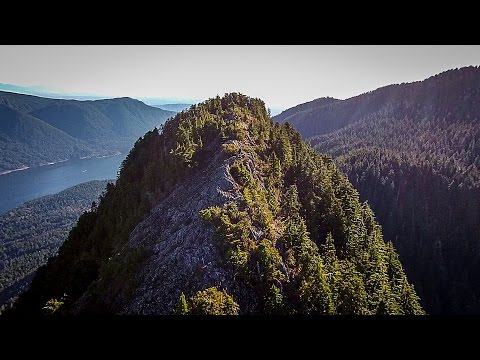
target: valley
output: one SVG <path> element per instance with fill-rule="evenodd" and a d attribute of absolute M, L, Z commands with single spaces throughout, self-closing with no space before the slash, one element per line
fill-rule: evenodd
<path fill-rule="evenodd" d="M 436 67 L 445 70 L 402 78 L 404 66 L 373 57 L 366 47 L 329 47 L 323 54 L 318 47 L 251 47 L 248 54 L 233 46 L 218 54 L 216 47 L 184 47 L 143 47 L 105 63 L 84 80 L 97 84 L 90 91 L 80 77 L 63 88 L 52 85 L 77 74 L 56 78 L 57 69 L 45 78 L 48 88 L 2 78 L 0 97 L 0 313 L 2 317 L 106 315 L 474 315 L 480 313 L 480 155 L 480 66 Z M 338 56 L 344 49 L 367 56 L 357 72 L 338 64 L 354 64 L 362 58 Z M 332 54 L 338 57 L 326 67 L 318 65 Z M 157 56 L 124 60 L 138 52 Z M 198 72 L 175 68 L 187 63 Z M 116 62 L 131 70 L 119 74 Z M 143 66 L 149 67 L 148 77 L 141 79 Z M 123 47 L 111 47 L 109 52 L 122 51 Z M 262 69 L 255 65 L 269 59 Z M 69 94 L 83 94 L 73 101 Z M 120 95 L 104 99 L 104 93 Z M 253 97 L 239 92 L 246 88 Z M 185 56 L 198 52 L 202 57 Z"/>
<path fill-rule="evenodd" d="M 125 158 L 125 155 L 114 155 L 106 157 L 70 160 L 54 164 L 36 167 L 14 172 L 0 176 L 0 215 L 5 213 L 27 201 L 35 199 L 39 197 L 56 193 L 78 184 L 92 180 L 96 180 L 115 179 L 118 171 L 122 162 Z"/>

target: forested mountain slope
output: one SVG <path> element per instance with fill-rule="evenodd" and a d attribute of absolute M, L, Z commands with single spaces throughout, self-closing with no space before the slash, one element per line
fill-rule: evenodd
<path fill-rule="evenodd" d="M 27 95 L 4 92 L 0 92 L 0 173 L 6 171 L 28 166 L 32 166 L 74 158 L 112 154 L 118 152 L 127 152 L 136 140 L 147 131 L 159 126 L 164 123 L 166 119 L 176 113 L 148 106 L 137 100 L 125 98 L 89 101 L 50 99 Z"/>
<path fill-rule="evenodd" d="M 388 86 L 362 95 L 311 110 L 308 118 L 301 113 L 290 116 L 288 121 L 302 133 L 317 151 L 331 154 L 359 192 L 362 200 L 368 200 L 383 227 L 385 238 L 394 242 L 406 271 L 416 288 L 428 312 L 437 313 L 480 313 L 480 289 L 477 285 L 480 278 L 480 67 L 468 67 L 442 73 L 420 82 Z"/>
<path fill-rule="evenodd" d="M 0 306 L 7 304 L 21 292 L 27 288 L 36 269 L 47 261 L 49 257 L 53 256 L 66 238 L 70 230 L 84 211 L 91 209 L 92 202 L 97 201 L 100 195 L 105 189 L 108 181 L 90 181 L 67 189 L 57 194 L 45 196 L 28 202 L 0 216 Z"/>
<path fill-rule="evenodd" d="M 197 105 L 167 121 L 162 132 L 151 131 L 138 141 L 123 164 L 116 185 L 110 184 L 97 209 L 83 214 L 56 256 L 38 271 L 30 289 L 20 297 L 12 314 L 40 314 L 47 301 L 57 313 L 180 314 L 252 314 L 258 313 L 361 314 L 423 314 L 415 289 L 409 283 L 392 244 L 383 242 L 381 231 L 368 205 L 361 203 L 355 190 L 329 157 L 315 153 L 290 126 L 274 124 L 268 116 L 263 101 L 232 92 Z"/>

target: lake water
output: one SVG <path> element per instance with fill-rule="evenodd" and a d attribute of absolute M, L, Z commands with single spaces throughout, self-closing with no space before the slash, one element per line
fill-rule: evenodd
<path fill-rule="evenodd" d="M 14 172 L 0 176 L 0 215 L 13 208 L 27 201 L 46 195 L 53 194 L 80 183 L 92 180 L 99 180 L 116 179 L 120 164 L 127 156 L 122 154 L 103 158 L 95 158 L 75 160 L 44 166 Z"/>

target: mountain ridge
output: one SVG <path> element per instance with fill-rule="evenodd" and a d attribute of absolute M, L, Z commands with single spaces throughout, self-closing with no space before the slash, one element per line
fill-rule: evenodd
<path fill-rule="evenodd" d="M 291 126 L 274 124 L 268 115 L 264 102 L 235 92 L 195 105 L 166 122 L 162 132 L 150 131 L 137 142 L 122 165 L 116 184 L 109 184 L 97 207 L 82 216 L 55 257 L 37 272 L 31 287 L 16 303 L 14 314 L 38 314 L 46 304 L 64 314 L 95 314 L 104 313 L 127 314 L 280 314 L 424 314 L 417 295 L 407 279 L 392 245 L 384 243 L 380 229 L 368 205 L 360 203 L 358 194 L 329 157 L 315 153 Z"/>
<path fill-rule="evenodd" d="M 470 66 L 458 69 L 448 70 L 441 73 L 431 76 L 424 80 L 405 83 L 388 85 L 342 100 L 335 101 L 331 103 L 321 104 L 318 109 L 322 109 L 322 113 L 312 116 L 309 111 L 306 118 L 299 116 L 295 117 L 289 116 L 289 121 L 306 139 L 339 129 L 345 126 L 361 119 L 365 110 L 371 114 L 371 106 L 380 106 L 383 99 L 400 97 L 406 105 L 414 99 L 416 95 L 411 95 L 409 99 L 405 98 L 409 90 L 413 89 L 417 92 L 424 89 L 417 90 L 418 86 L 425 87 L 432 87 L 437 84 L 444 82 L 457 83 L 469 76 L 480 73 L 479 66 Z M 330 119 L 332 108 L 345 106 L 358 107 L 357 111 L 350 111 L 352 118 L 347 117 L 348 114 L 342 114 L 343 118 L 335 119 Z M 325 99 L 334 99 L 332 98 L 320 98 L 286 110 L 287 111 Z M 441 95 L 447 99 L 449 95 L 441 92 L 436 94 L 431 94 L 425 98 L 430 101 L 437 95 Z M 468 84 L 472 90 L 478 89 L 478 78 Z M 358 102 L 369 100 L 372 104 L 367 110 L 367 106 L 363 105 L 358 106 Z M 278 115 L 272 118 L 275 121 L 283 122 L 283 118 Z M 310 120 L 312 128 L 307 128 L 305 123 Z M 429 101 L 424 101 L 423 104 L 430 104 Z"/>

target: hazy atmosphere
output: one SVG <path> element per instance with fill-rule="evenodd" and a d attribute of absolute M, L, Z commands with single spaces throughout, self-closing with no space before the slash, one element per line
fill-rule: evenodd
<path fill-rule="evenodd" d="M 235 91 L 262 98 L 270 107 L 285 108 L 320 97 L 328 96 L 343 99 L 389 84 L 420 80 L 448 69 L 470 65 L 480 64 L 480 46 L 255 46 L 97 46 L 4 46 L 0 47 L 0 82 L 17 85 L 42 87 L 47 91 L 111 97 L 127 96 L 136 98 L 147 97 L 193 100 L 203 100 L 218 94 Z"/>

